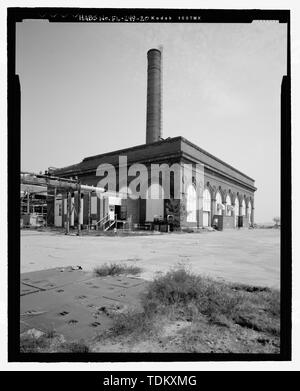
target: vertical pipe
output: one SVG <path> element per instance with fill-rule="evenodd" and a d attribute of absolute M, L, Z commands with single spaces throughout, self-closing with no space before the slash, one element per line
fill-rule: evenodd
<path fill-rule="evenodd" d="M 68 189 L 67 196 L 67 214 L 66 229 L 65 234 L 69 234 L 70 228 L 70 217 L 71 201 L 71 194 L 69 190 Z"/>
<path fill-rule="evenodd" d="M 54 225 L 55 227 L 55 220 L 56 206 L 56 202 L 57 190 L 55 186 L 54 191 L 54 198 L 53 209 Z"/>
<path fill-rule="evenodd" d="M 84 196 L 81 192 L 80 197 L 80 207 L 79 220 L 79 224 L 82 225 L 83 225 L 83 214 L 84 200 Z"/>
<path fill-rule="evenodd" d="M 147 54 L 148 63 L 147 74 L 148 72 L 147 83 L 147 108 L 146 131 L 146 142 L 147 144 L 155 142 L 160 140 L 161 134 L 161 52 L 157 49 L 150 49 Z"/>
<path fill-rule="evenodd" d="M 78 200 L 77 204 L 78 210 L 77 212 L 78 216 L 78 222 L 77 226 L 78 230 L 78 236 L 80 236 L 81 232 L 81 219 L 80 217 L 82 212 L 81 207 L 82 207 L 81 202 L 81 191 L 80 184 L 78 184 L 78 193 L 77 191 Z"/>
<path fill-rule="evenodd" d="M 75 213 L 75 197 L 74 199 L 75 194 L 73 193 L 72 192 L 71 199 L 71 211 L 70 226 L 74 227 Z"/>
<path fill-rule="evenodd" d="M 88 230 L 90 229 L 90 225 L 91 209 L 91 192 L 89 192 L 88 195 Z"/>

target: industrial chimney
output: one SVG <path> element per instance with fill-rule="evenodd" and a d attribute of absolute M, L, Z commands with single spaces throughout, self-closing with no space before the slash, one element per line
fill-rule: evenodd
<path fill-rule="evenodd" d="M 147 94 L 147 105 L 146 140 L 147 144 L 155 142 L 160 140 L 161 134 L 161 54 L 160 50 L 156 49 L 150 49 L 147 54 L 148 61 L 148 65 Z"/>

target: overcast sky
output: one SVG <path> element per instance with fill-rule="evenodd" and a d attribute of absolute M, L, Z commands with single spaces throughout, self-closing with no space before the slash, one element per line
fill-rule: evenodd
<path fill-rule="evenodd" d="M 85 157 L 145 143 L 146 119 L 147 50 L 163 45 L 163 138 L 182 136 L 253 178 L 258 189 L 255 195 L 255 213 L 257 222 L 267 222 L 280 213 L 280 90 L 282 77 L 286 72 L 286 24 L 259 22 L 248 24 L 96 24 L 50 23 L 43 21 L 26 21 L 17 24 L 17 72 L 20 76 L 21 88 L 21 169 L 38 172 L 51 166 L 60 167 L 80 162 Z"/>

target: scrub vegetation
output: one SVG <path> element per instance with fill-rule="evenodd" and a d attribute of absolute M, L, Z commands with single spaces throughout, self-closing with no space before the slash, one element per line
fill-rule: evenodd
<path fill-rule="evenodd" d="M 49 330 L 43 333 L 33 329 L 21 335 L 20 344 L 20 351 L 24 353 L 33 352 L 67 352 L 76 353 L 99 352 L 154 352 L 241 353 L 279 353 L 280 345 L 280 295 L 279 291 L 264 287 L 225 283 L 195 274 L 181 265 L 165 274 L 159 274 L 153 281 L 148 283 L 145 291 L 141 294 L 139 307 L 126 307 L 122 310 L 110 311 L 109 316 L 112 320 L 112 326 L 89 341 L 80 340 L 67 343 L 62 335 L 58 335 L 54 329 Z M 100 276 L 123 274 L 135 274 L 134 271 L 139 272 L 136 267 L 127 267 L 123 265 L 112 264 L 100 266 L 97 270 Z"/>
<path fill-rule="evenodd" d="M 55 331 L 51 330 L 49 331 L 51 332 L 41 333 L 41 335 L 36 335 L 28 333 L 21 335 L 20 340 L 20 352 L 23 353 L 81 353 L 88 353 L 90 350 L 89 346 L 82 340 L 78 341 L 66 342 L 64 338 L 60 335 L 55 333 Z"/>
<path fill-rule="evenodd" d="M 127 275 L 131 274 L 132 275 L 140 274 L 142 270 L 140 267 L 131 265 L 113 263 L 109 264 L 104 264 L 95 268 L 94 269 L 94 273 L 95 275 L 100 277 L 109 276 L 120 275 L 122 274 Z"/>
<path fill-rule="evenodd" d="M 279 353 L 280 319 L 280 295 L 278 291 L 266 288 L 237 284 L 227 284 L 194 274 L 183 267 L 180 267 L 160 276 L 150 283 L 141 298 L 142 310 L 133 309 L 126 312 L 116 313 L 114 317 L 113 328 L 98 336 L 98 351 L 112 350 L 114 346 L 121 351 L 140 351 L 149 347 L 147 351 L 237 353 Z"/>

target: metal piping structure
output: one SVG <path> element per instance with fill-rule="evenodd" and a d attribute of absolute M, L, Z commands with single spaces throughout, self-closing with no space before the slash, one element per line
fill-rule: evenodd
<path fill-rule="evenodd" d="M 25 172 L 21 171 L 21 183 L 31 185 L 44 186 L 58 188 L 64 188 L 72 190 L 78 190 L 79 186 L 81 191 L 101 193 L 105 193 L 105 196 L 110 196 L 127 195 L 123 192 L 116 192 L 108 191 L 101 187 L 94 186 L 81 184 L 78 180 L 74 180 L 66 178 L 44 175 L 46 174 L 38 174 L 30 172 Z"/>
<path fill-rule="evenodd" d="M 78 223 L 77 225 L 78 235 L 81 235 L 81 226 L 83 223 L 83 205 L 84 207 L 83 199 L 84 193 L 88 193 L 88 221 L 90 221 L 91 194 L 96 193 L 102 197 L 118 197 L 127 195 L 126 192 L 107 191 L 106 189 L 101 187 L 81 184 L 80 179 L 72 179 L 43 174 L 38 174 L 30 172 L 21 172 L 21 184 L 26 185 L 45 187 L 52 190 L 47 193 L 47 197 L 53 197 L 55 202 L 57 198 L 57 191 L 64 192 L 67 196 L 67 208 L 65 229 L 65 233 L 69 235 L 70 227 L 74 225 L 74 217 L 75 193 L 77 200 L 77 209 Z M 27 197 L 27 213 L 29 213 L 29 191 Z"/>
<path fill-rule="evenodd" d="M 150 49 L 147 54 L 148 61 L 148 65 L 147 90 L 147 108 L 146 131 L 146 144 L 152 143 L 160 140 L 161 136 L 161 51 L 157 49 Z"/>
<path fill-rule="evenodd" d="M 106 192 L 104 188 L 85 185 L 81 185 L 80 180 L 74 180 L 66 178 L 62 178 L 43 174 L 37 174 L 30 172 L 21 172 L 21 183 L 24 184 L 39 186 L 44 186 L 48 188 L 52 188 L 54 193 L 49 196 L 54 196 L 54 204 L 57 196 L 57 189 L 64 190 L 67 194 L 67 206 L 66 223 L 65 227 L 66 231 L 66 234 L 68 234 L 70 230 L 70 225 L 74 225 L 74 207 L 71 206 L 74 205 L 74 191 L 77 191 L 78 206 L 77 207 L 77 213 L 79 217 L 79 222 L 77 226 L 79 236 L 81 233 L 81 226 L 83 219 L 83 200 L 82 195 L 84 190 L 89 193 L 93 192 L 102 193 Z M 29 214 L 29 207 L 26 208 Z M 29 201 L 29 192 L 28 194 L 28 203 Z M 72 190 L 73 195 L 70 194 Z M 50 195 L 47 193 L 47 197 Z"/>

